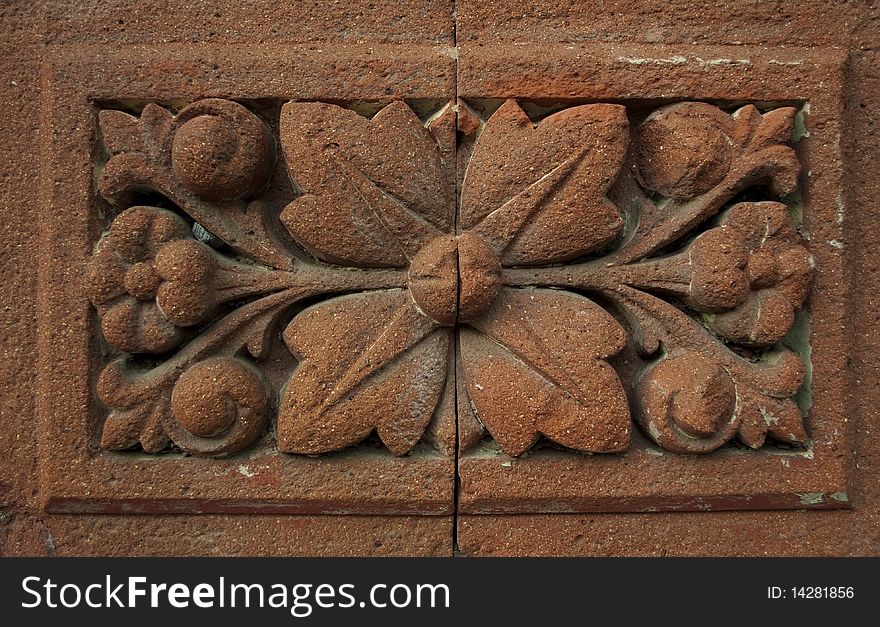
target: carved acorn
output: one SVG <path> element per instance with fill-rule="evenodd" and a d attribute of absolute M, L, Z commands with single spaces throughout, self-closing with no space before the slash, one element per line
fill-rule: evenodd
<path fill-rule="evenodd" d="M 241 104 L 219 99 L 204 99 L 184 108 L 176 117 L 171 152 L 172 169 L 178 180 L 197 195 L 213 201 L 228 200 L 259 191 L 268 183 L 274 157 L 271 137 L 264 123 Z"/>
<path fill-rule="evenodd" d="M 643 186 L 666 197 L 678 199 L 689 199 L 706 192 L 722 181 L 730 169 L 733 153 L 730 136 L 732 122 L 729 116 L 718 108 L 709 104 L 696 102 L 685 102 L 664 107 L 654 112 L 638 127 L 636 157 L 638 177 Z"/>

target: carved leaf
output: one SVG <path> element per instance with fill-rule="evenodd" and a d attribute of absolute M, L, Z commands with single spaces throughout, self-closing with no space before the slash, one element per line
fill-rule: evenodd
<path fill-rule="evenodd" d="M 501 291 L 492 309 L 483 318 L 460 330 L 461 356 L 468 394 L 479 418 L 506 452 L 513 455 L 521 454 L 534 444 L 541 433 L 559 444 L 582 451 L 610 452 L 624 450 L 629 445 L 630 421 L 627 399 L 616 373 L 603 359 L 620 351 L 627 340 L 623 328 L 603 309 L 586 298 L 565 292 L 539 289 L 508 289 Z"/>
<path fill-rule="evenodd" d="M 791 136 L 797 111 L 794 107 L 782 107 L 763 114 L 753 105 L 746 105 L 734 112 L 732 116 L 736 123 L 732 133 L 732 138 L 737 146 L 744 147 L 748 145 L 753 151 L 776 144 L 786 144 L 791 140 Z"/>
<path fill-rule="evenodd" d="M 142 142 L 147 152 L 154 156 L 159 156 L 169 143 L 172 126 L 174 122 L 174 116 L 166 108 L 154 103 L 147 103 L 141 112 L 140 121 Z"/>
<path fill-rule="evenodd" d="M 797 405 L 792 400 L 761 397 L 750 399 L 743 407 L 742 423 L 738 432 L 739 439 L 748 446 L 757 449 L 764 445 L 768 433 L 776 440 L 793 444 L 804 444 L 808 438 L 804 425 L 803 415 Z"/>
<path fill-rule="evenodd" d="M 164 449 L 171 442 L 163 427 L 163 415 L 166 410 L 165 401 L 159 399 L 152 405 L 141 404 L 130 409 L 112 411 L 106 418 L 101 435 L 101 447 L 108 450 L 126 450 L 132 448 L 140 443 L 144 451 L 148 453 L 155 453 Z"/>
<path fill-rule="evenodd" d="M 337 450 L 357 443 L 376 429 L 383 442 L 396 455 L 406 454 L 421 438 L 434 412 L 444 386 L 448 357 L 449 333 L 421 314 L 406 291 L 392 290 L 343 296 L 306 309 L 293 320 L 284 332 L 284 341 L 301 363 L 285 389 L 279 410 L 278 429 L 279 447 L 286 452 L 315 454 Z"/>
<path fill-rule="evenodd" d="M 335 105 L 319 103 L 289 103 L 283 106 L 281 117 L 281 140 L 289 172 L 304 194 L 283 211 L 281 219 L 294 238 L 316 257 L 329 262 L 361 266 L 401 266 L 417 252 L 419 247 L 438 234 L 451 231 L 453 219 L 452 195 L 445 176 L 437 143 L 406 103 L 398 101 L 385 107 L 371 119 Z"/>
<path fill-rule="evenodd" d="M 506 265 L 535 265 L 569 260 L 600 248 L 615 238 L 624 225 L 619 209 L 604 197 L 624 161 L 628 140 L 628 125 L 625 109 L 617 105 L 587 105 L 569 108 L 535 124 L 514 100 L 508 100 L 491 116 L 477 142 L 464 178 L 462 194 L 461 228 L 475 230 L 494 242 Z"/>
<path fill-rule="evenodd" d="M 796 188 L 800 165 L 795 152 L 787 143 L 791 140 L 791 134 L 797 110 L 792 107 L 785 107 L 769 111 L 763 115 L 752 105 L 747 105 L 731 114 L 735 124 L 731 132 L 733 141 L 737 149 L 736 163 L 732 173 L 740 183 L 734 187 L 733 192 L 739 191 L 749 184 L 768 183 L 773 194 L 781 196 L 791 192 Z"/>
<path fill-rule="evenodd" d="M 127 152 L 141 152 L 145 150 L 140 136 L 140 127 L 139 118 L 118 110 L 102 110 L 99 114 L 99 123 L 105 145 L 112 154 Z"/>
<path fill-rule="evenodd" d="M 808 439 L 801 410 L 791 397 L 799 390 L 806 376 L 806 368 L 802 361 L 788 349 L 781 349 L 764 355 L 764 360 L 747 373 L 753 375 L 746 378 L 748 384 L 738 390 L 739 399 L 738 411 L 743 416 L 738 435 L 740 440 L 752 448 L 758 448 L 763 445 L 768 434 L 777 440 L 793 444 L 805 444 Z"/>

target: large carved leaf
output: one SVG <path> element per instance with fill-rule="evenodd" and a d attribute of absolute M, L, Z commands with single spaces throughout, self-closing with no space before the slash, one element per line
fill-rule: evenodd
<path fill-rule="evenodd" d="M 620 351 L 626 342 L 625 332 L 619 323 L 599 306 L 584 297 L 565 292 L 542 289 L 508 289 L 501 291 L 492 309 L 483 318 L 460 331 L 461 357 L 469 396 L 476 413 L 498 443 L 508 454 L 519 455 L 533 445 L 541 433 L 559 444 L 582 451 L 610 452 L 624 450 L 629 444 L 630 420 L 627 399 L 617 374 L 603 359 Z"/>
<path fill-rule="evenodd" d="M 405 102 L 397 101 L 385 107 L 371 119 L 335 105 L 320 103 L 287 103 L 282 109 L 280 135 L 288 170 L 304 194 L 283 211 L 281 219 L 294 238 L 312 254 L 329 262 L 365 266 L 402 266 L 428 241 L 440 233 L 452 231 L 453 207 L 451 191 L 445 177 L 439 148 L 429 132 Z"/>
<path fill-rule="evenodd" d="M 313 454 L 337 450 L 357 443 L 376 429 L 382 440 L 394 454 L 404 455 L 419 441 L 432 417 L 444 386 L 450 333 L 419 313 L 406 290 L 391 290 L 342 296 L 306 309 L 293 320 L 284 332 L 284 341 L 301 363 L 284 391 L 278 418 L 279 448 L 286 452 Z"/>
<path fill-rule="evenodd" d="M 535 125 L 514 100 L 508 100 L 491 116 L 476 145 L 465 175 L 462 193 L 461 228 L 479 231 L 503 256 L 504 265 L 533 265 L 570 260 L 602 247 L 616 237 L 623 225 L 619 209 L 605 197 L 623 162 L 628 142 L 628 124 L 624 106 L 601 104 L 573 107 L 552 115 Z"/>

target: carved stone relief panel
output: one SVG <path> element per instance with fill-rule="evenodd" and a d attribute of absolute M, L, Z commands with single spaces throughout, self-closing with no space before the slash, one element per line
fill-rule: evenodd
<path fill-rule="evenodd" d="M 110 108 L 99 112 L 101 132 L 111 157 L 102 168 L 97 189 L 120 209 L 88 264 L 90 293 L 107 343 L 123 353 L 100 374 L 97 394 L 111 410 L 102 427 L 101 447 L 159 452 L 171 443 L 187 453 L 218 456 L 247 448 L 265 431 L 272 397 L 278 396 L 277 435 L 281 453 L 324 454 L 358 444 L 373 432 L 392 453 L 405 456 L 425 435 L 442 442 L 431 422 L 446 385 L 455 386 L 463 451 L 485 432 L 509 455 L 525 454 L 541 436 L 570 449 L 597 453 L 622 451 L 629 447 L 631 416 L 620 375 L 606 361 L 630 345 L 649 363 L 627 374 L 637 421 L 656 444 L 675 453 L 705 453 L 735 438 L 756 449 L 768 438 L 799 446 L 807 441 L 802 414 L 791 398 L 804 382 L 805 364 L 789 349 L 780 347 L 809 291 L 814 263 L 786 205 L 773 200 L 796 191 L 799 163 L 789 143 L 798 111 L 792 106 L 761 111 L 748 104 L 728 114 L 713 105 L 689 101 L 653 110 L 631 134 L 624 105 L 592 104 L 564 108 L 535 123 L 514 99 L 506 101 L 483 124 L 463 177 L 459 219 L 456 225 L 451 181 L 432 129 L 449 134 L 454 115 L 451 103 L 432 115 L 427 127 L 405 101 L 393 101 L 369 118 L 335 104 L 290 102 L 281 107 L 279 137 L 296 198 L 272 214 L 270 200 L 249 200 L 268 185 L 276 147 L 267 125 L 246 107 L 229 100 L 203 99 L 177 113 L 148 103 L 138 117 Z M 278 318 L 306 299 L 321 300 L 297 312 L 280 334 L 298 364 L 274 393 L 257 364 L 268 356 Z M 142 188 L 161 192 L 195 222 L 190 225 L 170 208 L 131 206 Z M 276 218 L 313 262 L 272 234 L 271 219 Z M 697 226 L 721 213 L 715 224 L 683 244 Z M 131 356 L 144 354 L 161 356 L 144 369 Z M 458 386 L 447 363 L 457 359 L 462 376 Z M 755 200 L 732 202 L 754 188 Z M 602 297 L 604 307 L 581 293 Z"/>
<path fill-rule="evenodd" d="M 813 94 L 798 87 L 804 76 L 839 69 L 825 60 L 759 69 L 726 92 L 686 63 L 658 66 L 656 75 L 674 87 L 629 82 L 632 56 L 594 56 L 594 79 L 573 92 L 519 76 L 521 67 L 487 48 L 458 60 L 458 93 L 441 77 L 393 94 L 316 90 L 298 93 L 267 87 L 239 63 L 241 92 L 192 97 L 174 82 L 127 99 L 95 85 L 69 84 L 65 64 L 52 66 L 58 89 L 51 111 L 76 100 L 78 119 L 92 122 L 53 139 L 57 151 L 88 140 L 91 179 L 62 183 L 46 191 L 55 206 L 73 197 L 84 251 L 47 271 L 51 278 L 65 274 L 84 295 L 69 348 L 80 356 L 75 367 L 89 372 L 83 411 L 52 415 L 52 430 L 78 425 L 61 448 L 80 462 L 69 477 L 50 464 L 50 508 L 59 511 L 255 511 L 423 514 L 533 512 L 846 506 L 845 469 L 833 451 L 845 440 L 838 413 L 816 414 L 834 401 L 816 394 L 813 352 L 822 346 L 840 299 L 820 291 L 832 281 L 839 265 L 826 219 L 835 174 L 822 166 L 826 144 L 809 144 L 809 128 L 834 126 L 840 93 L 833 88 Z M 119 475 L 159 481 L 146 495 L 117 484 Z M 108 68 L 80 59 L 79 75 L 98 76 Z M 564 68 L 580 64 L 555 47 L 546 53 Z M 411 63 L 434 63 L 438 52 L 429 50 Z M 768 90 L 766 78 L 782 78 L 781 86 Z"/>

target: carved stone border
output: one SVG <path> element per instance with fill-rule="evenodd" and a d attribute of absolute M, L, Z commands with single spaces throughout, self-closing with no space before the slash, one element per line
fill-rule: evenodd
<path fill-rule="evenodd" d="M 39 437 L 42 489 L 49 512 L 182 512 L 391 513 L 450 514 L 453 509 L 453 460 L 425 454 L 399 459 L 383 453 L 357 450 L 324 459 L 288 458 L 261 446 L 227 463 L 169 456 L 153 457 L 99 451 L 91 439 L 98 413 L 93 392 L 99 357 L 94 340 L 94 320 L 80 280 L 86 259 L 101 228 L 93 215 L 92 153 L 96 140 L 93 101 L 138 98 L 173 100 L 205 97 L 391 100 L 395 98 L 450 98 L 456 65 L 446 48 L 375 46 L 369 50 L 313 46 L 227 47 L 176 46 L 115 48 L 85 47 L 50 49 L 43 67 L 41 223 L 39 337 Z M 840 232 L 845 213 L 841 193 L 840 131 L 844 53 L 834 50 L 767 49 L 691 47 L 478 46 L 460 51 L 458 95 L 466 99 L 505 98 L 576 102 L 605 101 L 661 103 L 689 98 L 731 104 L 742 102 L 809 103 L 808 136 L 797 148 L 807 176 L 803 180 L 804 222 L 818 270 L 811 300 L 812 404 L 808 424 L 814 441 L 806 454 L 721 451 L 705 457 L 658 454 L 657 449 L 639 441 L 623 456 L 592 456 L 541 450 L 521 460 L 495 454 L 467 454 L 459 461 L 461 513 L 620 511 L 847 507 L 847 456 L 849 437 L 842 372 L 847 367 L 842 314 L 845 299 Z"/>
<path fill-rule="evenodd" d="M 812 438 L 809 449 L 773 452 L 724 449 L 702 457 L 666 453 L 641 439 L 620 455 L 594 456 L 544 449 L 519 459 L 486 448 L 465 454 L 459 461 L 459 512 L 463 514 L 671 511 L 750 509 L 840 508 L 849 506 L 847 460 L 851 435 L 847 417 L 844 373 L 847 361 L 844 325 L 845 289 L 841 233 L 845 212 L 842 193 L 840 139 L 845 53 L 832 49 L 817 49 L 686 46 L 598 46 L 526 44 L 464 47 L 459 54 L 458 97 L 471 100 L 515 98 L 543 102 L 583 102 L 606 101 L 657 105 L 678 100 L 700 100 L 729 105 L 761 103 L 809 105 L 805 126 L 809 134 L 796 145 L 803 171 L 800 187 L 804 208 L 804 228 L 811 238 L 807 245 L 816 262 L 816 276 L 809 302 L 812 404 L 806 421 Z M 467 517 L 473 526 L 480 517 Z"/>
<path fill-rule="evenodd" d="M 241 512 L 316 514 L 432 514 L 446 527 L 454 506 L 454 459 L 422 450 L 404 458 L 363 447 L 324 459 L 278 455 L 266 441 L 246 452 L 224 462 L 173 455 L 151 456 L 98 450 L 95 438 L 100 411 L 93 389 L 102 360 L 95 321 L 82 278 L 91 247 L 105 225 L 94 211 L 93 151 L 97 148 L 97 102 L 129 98 L 167 101 L 194 100 L 204 97 L 389 101 L 396 98 L 448 100 L 454 96 L 455 64 L 449 49 L 439 46 L 224 46 L 168 45 L 158 46 L 50 48 L 43 64 L 42 140 L 41 247 L 37 257 L 40 279 L 38 416 L 35 435 L 39 440 L 42 493 L 47 511 L 74 513 L 160 512 L 164 513 Z"/>

